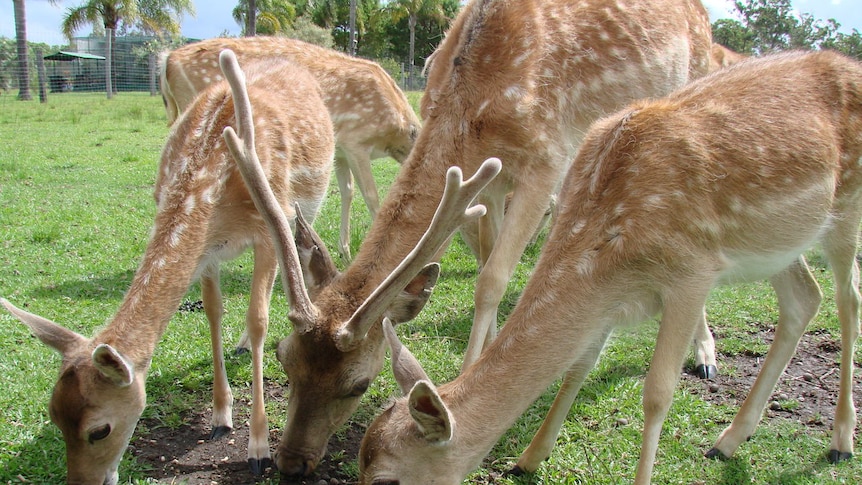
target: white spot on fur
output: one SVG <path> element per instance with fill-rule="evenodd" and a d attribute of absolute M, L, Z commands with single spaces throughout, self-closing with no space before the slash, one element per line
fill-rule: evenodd
<path fill-rule="evenodd" d="M 583 276 L 587 276 L 593 272 L 594 265 L 594 261 L 595 251 L 586 251 L 580 255 L 575 262 L 575 270 L 579 275 Z"/>
<path fill-rule="evenodd" d="M 179 223 L 174 229 L 170 236 L 170 246 L 177 247 L 181 240 L 183 234 L 187 226 L 183 223 Z"/>
<path fill-rule="evenodd" d="M 193 194 L 188 196 L 184 202 L 184 213 L 188 215 L 192 213 L 197 205 L 195 196 Z"/>
<path fill-rule="evenodd" d="M 209 185 L 201 194 L 201 203 L 205 204 L 209 204 L 213 203 L 213 194 L 216 188 L 215 185 Z"/>

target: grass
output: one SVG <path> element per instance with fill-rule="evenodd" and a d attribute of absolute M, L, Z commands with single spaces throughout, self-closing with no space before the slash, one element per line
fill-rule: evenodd
<path fill-rule="evenodd" d="M 118 307 L 144 249 L 154 213 L 152 193 L 155 170 L 167 132 L 160 98 L 124 93 L 109 101 L 95 95 L 55 94 L 47 105 L 17 102 L 12 96 L 0 95 L 0 296 L 90 337 L 109 320 Z M 665 425 L 654 476 L 654 483 L 759 483 L 782 484 L 862 483 L 862 459 L 833 466 L 825 462 L 829 434 L 791 421 L 773 420 L 761 424 L 751 441 L 742 445 L 733 459 L 723 462 L 705 460 L 702 456 L 735 412 L 732 407 L 710 404 L 681 386 Z M 619 332 L 611 341 L 578 398 L 550 460 L 531 478 L 498 479 L 496 483 L 517 484 L 623 483 L 632 481 L 639 450 L 642 421 L 640 398 L 656 331 L 655 322 Z M 50 423 L 46 407 L 61 359 L 29 334 L 28 330 L 5 312 L 0 315 L 0 410 L 0 483 L 60 483 L 65 476 L 64 447 L 59 430 Z M 469 334 L 476 266 L 466 247 L 457 238 L 443 260 L 443 273 L 432 300 L 416 320 L 400 327 L 398 332 L 438 384 L 456 377 Z M 148 406 L 144 415 L 172 428 L 184 423 L 186 410 L 210 405 L 211 369 L 206 321 L 202 313 L 177 313 L 156 351 L 148 382 Z M 773 294 L 766 284 L 717 290 L 709 304 L 710 323 L 726 337 L 716 343 L 722 355 L 767 350 L 750 327 L 774 323 L 777 318 Z M 497 444 L 476 477 L 506 469 L 530 441 L 553 397 L 553 385 Z M 250 257 L 246 255 L 224 266 L 223 281 L 226 301 L 225 338 L 229 344 L 240 336 L 250 280 Z M 368 424 L 397 389 L 388 367 L 371 387 L 353 421 Z M 333 252 L 338 238 L 338 194 L 334 187 L 314 225 Z M 828 298 L 812 328 L 838 335 L 829 271 L 816 271 Z M 510 285 L 500 314 L 511 310 L 539 252 L 538 246 L 529 248 Z M 250 370 L 246 360 L 231 360 L 228 367 L 236 399 L 249 399 Z M 268 349 L 289 332 L 284 296 L 276 291 Z M 354 253 L 371 223 L 364 206 L 358 202 L 352 212 L 352 244 Z M 147 483 L 146 470 L 128 454 L 120 469 L 122 483 Z M 398 165 L 388 159 L 373 165 L 383 191 L 397 174 Z M 284 378 L 273 351 L 266 356 L 265 377 L 278 381 Z M 269 404 L 271 427 L 280 427 L 286 410 Z M 346 469 L 356 471 L 354 457 L 346 457 Z M 189 300 L 200 298 L 196 284 L 189 291 Z M 140 427 L 133 440 L 147 435 Z"/>

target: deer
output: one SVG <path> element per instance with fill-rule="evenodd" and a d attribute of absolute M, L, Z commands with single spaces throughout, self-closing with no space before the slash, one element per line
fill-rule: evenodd
<path fill-rule="evenodd" d="M 334 125 L 337 149 L 335 161 L 335 172 L 341 198 L 341 216 L 338 251 L 344 261 L 351 260 L 350 237 L 350 209 L 354 194 L 353 182 L 354 178 L 373 220 L 379 209 L 379 194 L 371 169 L 371 159 L 389 156 L 401 164 L 412 147 L 420 129 L 420 122 L 405 95 L 390 76 L 375 62 L 349 56 L 337 51 L 290 38 L 257 36 L 241 38 L 214 38 L 183 46 L 163 56 L 160 83 L 169 123 L 173 122 L 205 87 L 222 78 L 217 61 L 221 49 L 231 49 L 241 61 L 276 59 L 288 60 L 306 68 L 320 84 L 325 102 Z"/>
<path fill-rule="evenodd" d="M 325 454 L 328 439 L 357 410 L 362 396 L 383 368 L 386 347 L 382 326 L 384 316 L 397 325 L 416 317 L 430 297 L 440 272 L 439 260 L 454 236 L 447 233 L 441 246 L 427 250 L 417 245 L 432 225 L 450 167 L 458 167 L 467 178 L 477 174 L 490 153 L 503 162 L 499 173 L 477 196 L 477 203 L 488 210 L 483 216 L 462 221 L 461 227 L 493 227 L 508 191 L 513 194 L 494 249 L 486 261 L 475 291 L 487 295 L 504 283 L 540 220 L 589 123 L 603 112 L 610 113 L 634 99 L 666 93 L 708 70 L 711 35 L 706 11 L 700 3 L 679 0 L 610 2 L 481 0 L 470 3 L 461 12 L 431 61 L 427 88 L 420 109 L 423 126 L 413 148 L 402 165 L 353 261 L 342 271 L 337 270 L 319 239 L 309 236 L 298 216 L 295 225 L 304 231 L 293 238 L 273 238 L 275 246 L 295 246 L 300 268 L 282 268 L 282 272 L 303 273 L 290 284 L 306 287 L 287 292 L 302 296 L 302 303 L 289 298 L 292 306 L 307 307 L 307 317 L 291 319 L 292 331 L 278 343 L 276 355 L 289 380 L 287 419 L 274 457 L 280 474 L 290 477 L 311 475 Z M 496 309 L 495 297 L 475 300 Z M 482 230 L 484 245 L 491 246 L 487 230 Z"/>
<path fill-rule="evenodd" d="M 565 417 L 610 334 L 619 326 L 639 323 L 660 314 L 659 330 L 643 389 L 644 428 L 635 484 L 650 484 L 662 426 L 670 406 L 689 342 L 704 318 L 703 306 L 715 286 L 768 278 L 777 295 L 779 314 L 775 337 L 756 380 L 736 416 L 705 455 L 710 458 L 729 457 L 753 433 L 777 381 L 793 355 L 807 324 L 816 316 L 823 295 L 802 253 L 819 241 L 833 273 L 842 344 L 839 391 L 828 459 L 834 463 L 852 457 L 856 415 L 852 395 L 854 345 L 859 333 L 859 271 L 856 259 L 862 200 L 862 64 L 831 51 L 811 53 L 794 52 L 741 62 L 695 81 L 665 98 L 638 101 L 592 125 L 566 177 L 558 201 L 558 212 L 533 273 L 502 331 L 477 362 L 449 383 L 438 387 L 430 382 L 415 357 L 399 342 L 395 329 L 384 321 L 395 377 L 404 394 L 372 421 L 362 441 L 359 460 L 361 484 L 419 484 L 433 476 L 438 484 L 459 484 L 481 461 L 504 432 L 554 380 L 563 375 L 563 383 L 542 426 L 511 472 L 533 473 L 548 456 Z"/>
<path fill-rule="evenodd" d="M 117 484 L 118 466 L 146 402 L 145 380 L 154 350 L 191 283 L 199 277 L 210 331 L 214 366 L 212 439 L 227 435 L 232 428 L 233 397 L 227 377 L 221 335 L 222 297 L 219 287 L 219 264 L 253 248 L 254 266 L 246 328 L 250 337 L 253 374 L 248 459 L 251 471 L 260 475 L 271 462 L 263 385 L 263 346 L 268 324 L 269 304 L 278 267 L 277 256 L 268 231 L 247 191 L 222 132 L 235 123 L 246 143 L 253 145 L 281 210 L 291 214 L 300 209 L 311 218 L 317 213 L 328 188 L 335 147 L 333 128 L 316 80 L 302 68 L 288 62 L 247 63 L 244 76 L 233 53 L 226 51 L 220 59 L 228 81 L 214 83 L 200 94 L 175 123 L 162 152 L 155 188 L 157 210 L 149 242 L 125 298 L 109 324 L 90 339 L 47 319 L 19 309 L 3 298 L 0 303 L 47 345 L 63 355 L 61 370 L 49 404 L 51 419 L 61 429 L 66 446 L 68 484 Z M 250 104 L 254 104 L 258 117 L 250 121 Z M 270 102 L 274 92 L 282 98 L 280 103 Z"/>

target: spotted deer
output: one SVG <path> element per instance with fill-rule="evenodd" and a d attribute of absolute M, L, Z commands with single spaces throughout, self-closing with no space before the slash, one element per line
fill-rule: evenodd
<path fill-rule="evenodd" d="M 199 276 L 211 335 L 214 366 L 212 438 L 224 435 L 232 428 L 232 394 L 225 370 L 221 336 L 222 298 L 219 287 L 219 264 L 253 247 L 254 269 L 246 326 L 251 342 L 253 374 L 248 460 L 253 471 L 260 472 L 270 460 L 267 423 L 263 399 L 262 355 L 272 289 L 278 266 L 268 229 L 257 212 L 221 134 L 238 117 L 242 136 L 255 144 L 259 159 L 281 209 L 292 216 L 295 205 L 311 218 L 316 214 L 328 187 L 334 144 L 332 126 L 315 79 L 302 69 L 286 61 L 247 64 L 247 91 L 234 56 L 227 54 L 222 63 L 232 83 L 218 82 L 205 89 L 175 123 L 163 150 L 155 190 L 157 210 L 151 236 L 137 272 L 118 311 L 106 328 L 89 339 L 50 321 L 17 308 L 3 298 L 0 302 L 42 341 L 62 354 L 63 361 L 50 403 L 51 420 L 61 429 L 66 444 L 68 484 L 117 484 L 118 465 L 145 405 L 145 380 L 154 349 L 191 283 Z M 257 117 L 252 127 L 249 104 L 254 104 Z M 270 102 L 275 92 L 282 98 L 280 103 Z"/>
<path fill-rule="evenodd" d="M 472 175 L 489 155 L 502 159 L 502 171 L 478 197 L 490 212 L 481 219 L 482 246 L 488 251 L 477 288 L 477 313 L 495 320 L 496 306 L 511 271 L 544 212 L 591 120 L 636 98 L 664 94 L 707 71 L 711 30 L 702 4 L 685 0 L 637 1 L 520 1 L 482 0 L 466 5 L 431 62 L 426 92 L 422 101 L 423 129 L 382 204 L 380 210 L 352 263 L 340 274 L 313 238 L 303 236 L 297 247 L 310 297 L 311 316 L 293 324 L 293 332 L 279 343 L 277 355 L 289 379 L 288 418 L 275 460 L 283 475 L 311 475 L 325 452 L 327 440 L 352 414 L 369 385 L 382 369 L 385 347 L 381 322 L 385 315 L 398 324 L 416 315 L 428 298 L 436 276 L 420 271 L 421 264 L 436 262 L 445 246 L 407 273 L 413 280 L 386 293 L 375 290 L 409 255 L 430 225 L 443 191 L 445 175 L 452 165 Z M 505 219 L 499 217 L 507 192 L 514 193 Z"/>
<path fill-rule="evenodd" d="M 336 141 L 335 173 L 341 196 L 341 221 L 338 251 L 346 261 L 350 259 L 350 209 L 354 193 L 353 184 L 354 177 L 373 220 L 379 209 L 379 194 L 371 169 L 371 159 L 389 156 L 401 163 L 407 156 L 419 132 L 420 122 L 404 94 L 388 74 L 376 63 L 343 54 L 336 51 L 289 38 L 261 37 L 215 38 L 187 45 L 171 52 L 164 58 L 161 73 L 161 86 L 169 122 L 173 122 L 199 92 L 211 83 L 221 79 L 217 59 L 221 49 L 232 49 L 241 61 L 279 59 L 297 63 L 309 70 L 321 86 L 323 97 L 334 126 Z"/>
<path fill-rule="evenodd" d="M 779 377 L 787 365 L 808 322 L 816 315 L 822 296 L 802 253 L 819 241 L 834 275 L 836 304 L 842 331 L 840 382 L 829 459 L 834 462 L 851 457 L 856 418 L 852 394 L 853 354 L 859 331 L 859 270 L 855 259 L 862 208 L 862 65 L 837 53 L 788 53 L 744 62 L 692 83 L 664 99 L 639 101 L 593 125 L 567 175 L 560 196 L 557 216 L 533 273 L 501 334 L 473 365 L 450 383 L 435 388 L 389 326 L 395 376 L 406 395 L 383 412 L 368 429 L 360 450 L 360 484 L 421 484 L 434 475 L 436 484 L 458 484 L 480 462 L 503 433 L 557 377 L 565 378 L 545 422 L 512 471 L 533 472 L 547 458 L 571 404 L 613 329 L 661 315 L 660 327 L 643 390 L 644 431 L 635 484 L 649 484 L 662 427 L 685 356 L 686 345 L 702 322 L 705 301 L 714 286 L 769 277 L 776 292 L 780 312 L 775 337 L 757 378 L 740 411 L 706 455 L 727 458 L 752 434 Z"/>

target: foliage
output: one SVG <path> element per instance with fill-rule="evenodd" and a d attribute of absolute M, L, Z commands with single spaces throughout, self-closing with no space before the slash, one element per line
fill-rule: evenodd
<path fill-rule="evenodd" d="M 458 0 L 438 0 L 439 6 L 441 10 L 433 15 L 426 15 L 424 10 L 420 10 L 416 23 L 415 56 L 414 63 L 418 66 L 424 65 L 424 61 L 436 48 L 442 40 L 451 20 L 455 18 L 460 7 Z M 385 31 L 391 42 L 391 52 L 394 57 L 401 59 L 409 59 L 409 19 L 396 13 L 385 26 Z"/>
<path fill-rule="evenodd" d="M 256 18 L 256 25 L 255 30 L 257 35 L 274 35 L 289 31 L 296 17 L 296 7 L 292 2 L 285 0 L 255 0 Z M 247 35 L 247 19 L 249 7 L 249 0 L 239 0 L 238 4 L 232 11 L 232 15 L 234 19 L 242 28 L 242 35 Z"/>
<path fill-rule="evenodd" d="M 12 39 L 0 36 L 0 93 L 6 92 L 17 86 L 17 80 L 16 75 L 18 68 L 17 62 L 16 41 Z M 38 88 L 38 81 L 36 69 L 37 51 L 41 51 L 45 55 L 58 50 L 62 50 L 62 46 L 53 46 L 43 43 L 28 42 L 28 55 L 29 59 L 28 64 L 30 68 L 30 84 L 33 89 Z"/>
<path fill-rule="evenodd" d="M 819 49 L 828 48 L 835 49 L 862 60 L 862 35 L 855 29 L 849 34 L 839 32 L 840 24 L 833 19 L 824 20 L 816 19 L 808 13 L 795 14 L 790 0 L 736 0 L 734 5 L 740 20 L 728 19 L 717 20 L 712 27 L 714 41 L 738 52 L 749 55 L 760 55 L 787 49 Z"/>
<path fill-rule="evenodd" d="M 328 30 L 314 24 L 306 17 L 300 17 L 296 19 L 291 27 L 282 33 L 287 37 L 297 39 L 327 48 L 333 48 L 333 39 Z"/>

